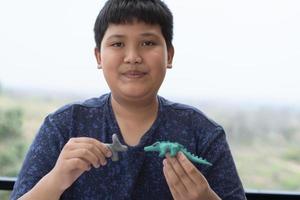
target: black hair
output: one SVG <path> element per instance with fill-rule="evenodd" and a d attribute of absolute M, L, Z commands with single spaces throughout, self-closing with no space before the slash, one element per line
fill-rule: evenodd
<path fill-rule="evenodd" d="M 132 23 L 135 19 L 139 22 L 143 22 L 147 24 L 158 24 L 161 28 L 162 33 L 164 38 L 166 42 L 167 48 L 172 47 L 173 31 L 173 16 L 171 12 L 165 3 L 160 0 L 107 0 L 104 6 L 100 11 L 95 22 L 94 29 L 94 36 L 97 48 L 100 49 L 101 43 L 104 35 L 110 23 L 111 24 L 121 24 Z"/>

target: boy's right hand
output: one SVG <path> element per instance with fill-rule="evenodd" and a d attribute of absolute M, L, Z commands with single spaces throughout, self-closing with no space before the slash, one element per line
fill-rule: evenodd
<path fill-rule="evenodd" d="M 62 192 L 72 185 L 75 180 L 83 173 L 90 170 L 93 165 L 96 168 L 103 166 L 107 164 L 106 158 L 111 157 L 112 153 L 108 147 L 103 143 L 93 138 L 84 137 L 72 138 L 66 143 L 61 152 L 59 156 L 55 166 L 48 175 L 52 176 L 53 180 L 57 180 L 55 182 L 59 184 L 59 189 Z"/>

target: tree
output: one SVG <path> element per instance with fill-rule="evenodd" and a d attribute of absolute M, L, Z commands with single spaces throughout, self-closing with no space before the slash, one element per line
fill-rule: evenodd
<path fill-rule="evenodd" d="M 17 108 L 6 110 L 0 110 L 0 176 L 16 176 L 18 172 L 21 163 L 24 157 L 26 147 L 22 133 L 22 119 L 23 115 L 21 110 Z"/>

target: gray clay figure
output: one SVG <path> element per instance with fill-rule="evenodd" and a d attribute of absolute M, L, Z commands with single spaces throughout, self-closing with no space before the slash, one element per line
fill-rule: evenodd
<path fill-rule="evenodd" d="M 119 159 L 118 152 L 123 152 L 127 151 L 128 147 L 126 145 L 122 145 L 119 140 L 116 134 L 113 134 L 112 139 L 112 144 L 106 144 L 108 143 L 104 144 L 109 147 L 108 148 L 112 151 L 112 158 L 111 156 L 112 161 L 118 161 Z"/>

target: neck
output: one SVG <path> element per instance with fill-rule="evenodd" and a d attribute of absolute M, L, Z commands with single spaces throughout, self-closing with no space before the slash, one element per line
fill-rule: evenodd
<path fill-rule="evenodd" d="M 111 102 L 113 110 L 117 118 L 118 118 L 137 121 L 142 121 L 151 119 L 156 118 L 156 117 L 158 110 L 158 101 L 156 95 L 152 98 L 145 100 L 134 101 L 134 102 L 115 97 L 116 96 L 112 95 Z"/>

